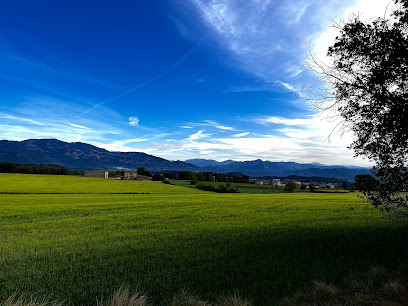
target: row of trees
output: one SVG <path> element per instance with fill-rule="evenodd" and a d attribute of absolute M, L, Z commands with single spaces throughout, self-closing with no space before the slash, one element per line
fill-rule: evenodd
<path fill-rule="evenodd" d="M 42 165 L 22 164 L 16 163 L 2 162 L 0 165 L 0 173 L 11 173 L 34 174 L 42 174 L 61 175 L 76 174 L 80 174 L 77 172 L 71 171 L 62 166 L 56 165 Z"/>

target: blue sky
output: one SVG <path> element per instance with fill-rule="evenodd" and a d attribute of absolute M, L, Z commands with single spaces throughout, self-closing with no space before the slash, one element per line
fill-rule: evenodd
<path fill-rule="evenodd" d="M 309 43 L 314 53 L 324 55 L 335 34 L 330 27 L 330 18 L 345 18 L 352 12 L 363 11 L 363 17 L 382 15 L 389 1 L 347 0 L 319 1 L 273 0 L 250 0 L 94 1 L 21 1 L 2 2 L 0 12 L 0 134 L 0 139 L 19 140 L 34 138 L 57 138 L 64 141 L 81 141 L 115 151 L 140 151 L 173 160 L 182 160 L 193 158 L 251 160 L 259 158 L 273 161 L 318 162 L 325 164 L 367 165 L 369 161 L 353 158 L 353 152 L 346 149 L 353 135 L 334 135 L 331 142 L 326 140 L 335 124 L 317 115 L 309 106 L 297 100 L 294 93 L 302 90 L 299 78 L 309 77 L 300 64 L 307 54 L 304 42 Z"/>

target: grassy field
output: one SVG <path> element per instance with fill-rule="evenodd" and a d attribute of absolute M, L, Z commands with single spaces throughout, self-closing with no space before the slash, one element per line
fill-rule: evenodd
<path fill-rule="evenodd" d="M 188 190 L 164 184 L 160 182 L 144 181 L 121 180 L 72 176 L 43 175 L 13 174 L 8 174 L 0 173 L 0 193 L 86 193 L 145 193 L 164 194 L 181 193 L 202 193 L 202 191 L 196 190 Z"/>
<path fill-rule="evenodd" d="M 23 293 L 45 295 L 65 299 L 67 304 L 82 305 L 94 305 L 96 297 L 106 298 L 121 286 L 142 290 L 155 305 L 166 305 L 175 293 L 184 288 L 206 299 L 213 300 L 219 295 L 237 292 L 257 305 L 268 305 L 276 303 L 285 295 L 310 284 L 315 279 L 336 283 L 351 272 L 366 271 L 368 267 L 376 264 L 392 268 L 402 261 L 408 262 L 408 222 L 382 219 L 379 212 L 353 194 L 278 193 L 270 195 L 254 194 L 218 194 L 151 182 L 130 182 L 135 190 L 151 194 L 0 194 L 0 302 L 17 290 Z M 58 189 L 65 179 L 74 187 L 76 178 L 83 190 L 92 185 L 93 190 L 111 190 L 115 193 L 121 181 L 90 179 L 86 179 L 67 177 L 49 177 L 46 184 L 46 176 L 0 175 L 2 181 L 1 188 L 3 192 L 17 189 L 14 179 L 20 178 L 20 191 L 27 190 L 37 192 L 33 178 L 43 178 L 41 190 L 51 191 L 51 185 Z M 60 183 L 52 183 L 53 178 Z"/>

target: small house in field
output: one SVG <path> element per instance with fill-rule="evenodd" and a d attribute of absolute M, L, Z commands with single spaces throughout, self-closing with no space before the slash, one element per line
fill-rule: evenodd
<path fill-rule="evenodd" d="M 124 179 L 127 180 L 132 180 L 136 179 L 138 175 L 136 170 L 124 170 L 122 173 Z"/>
<path fill-rule="evenodd" d="M 144 175 L 139 175 L 136 170 L 125 170 L 123 171 L 122 172 L 122 176 L 124 180 L 132 180 L 145 181 L 152 180 L 152 178 Z"/>
<path fill-rule="evenodd" d="M 255 179 L 255 184 L 264 185 L 269 185 L 269 180 L 265 180 Z"/>
<path fill-rule="evenodd" d="M 280 182 L 281 183 L 280 179 L 273 179 L 272 181 L 272 185 L 277 186 L 279 186 Z"/>
<path fill-rule="evenodd" d="M 109 172 L 105 170 L 95 170 L 93 171 L 85 171 L 84 174 L 85 177 L 105 178 L 108 178 L 109 176 Z"/>

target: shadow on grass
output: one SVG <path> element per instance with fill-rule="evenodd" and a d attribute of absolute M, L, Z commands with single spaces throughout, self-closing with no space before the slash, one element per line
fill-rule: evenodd
<path fill-rule="evenodd" d="M 181 287 L 211 302 L 219 296 L 225 294 L 237 294 L 253 301 L 254 305 L 268 305 L 272 302 L 277 303 L 281 298 L 309 285 L 316 279 L 338 284 L 348 273 L 366 271 L 371 265 L 379 265 L 392 269 L 402 262 L 408 262 L 408 244 L 407 239 L 408 227 L 404 225 L 392 227 L 385 225 L 369 227 L 310 227 L 258 228 L 254 229 L 242 228 L 220 232 L 209 230 L 175 235 L 158 245 L 150 244 L 145 247 L 133 246 L 132 241 L 119 241 L 113 244 L 79 245 L 72 249 L 51 249 L 41 256 L 27 254 L 24 258 L 9 261 L 4 257 L 0 265 L 3 282 L 0 283 L 1 300 L 5 300 L 17 290 L 29 294 L 34 292 L 63 298 L 70 304 L 91 305 L 95 304 L 95 297 L 110 297 L 112 288 L 128 286 L 132 289 L 139 288 L 149 297 L 151 302 L 158 305 L 168 304 Z"/>

